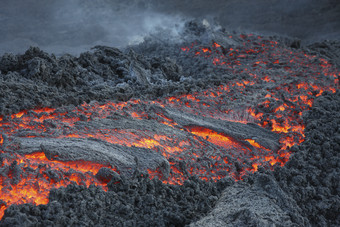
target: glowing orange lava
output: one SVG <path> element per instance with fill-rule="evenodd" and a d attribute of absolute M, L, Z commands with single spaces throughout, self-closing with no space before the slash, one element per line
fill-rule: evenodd
<path fill-rule="evenodd" d="M 20 156 L 6 151 L 6 141 L 16 136 L 31 138 L 38 137 L 61 138 L 94 138 L 126 147 L 137 147 L 150 149 L 161 154 L 168 159 L 171 166 L 170 175 L 166 180 L 158 169 L 148 171 L 151 178 L 158 177 L 163 183 L 182 184 L 191 174 L 205 180 L 218 180 L 228 175 L 239 181 L 249 172 L 256 172 L 260 166 L 271 168 L 276 165 L 282 166 L 288 161 L 291 154 L 290 148 L 304 141 L 304 127 L 302 119 L 302 113 L 312 107 L 314 99 L 326 92 L 336 92 L 339 88 L 339 71 L 326 59 L 306 53 L 302 50 L 292 49 L 277 41 L 254 35 L 242 35 L 234 38 L 242 40 L 242 46 L 225 48 L 217 42 L 212 42 L 210 46 L 193 45 L 181 48 L 182 53 L 188 57 L 204 58 L 213 66 L 237 76 L 227 81 L 222 81 L 220 86 L 197 92 L 151 101 L 138 99 L 118 103 L 110 102 L 101 105 L 97 103 L 84 104 L 71 110 L 47 108 L 24 110 L 9 116 L 0 116 L 0 153 L 7 153 L 0 165 L 0 171 L 6 172 L 8 177 L 0 176 L 0 219 L 6 208 L 12 204 L 21 204 L 25 203 L 42 204 L 48 203 L 48 193 L 53 188 L 65 187 L 73 182 L 88 186 L 93 183 L 106 189 L 106 184 L 98 181 L 94 176 L 103 166 L 118 172 L 114 167 L 86 161 L 65 162 L 47 158 L 42 151 Z M 186 114 L 226 121 L 240 122 L 244 124 L 253 123 L 279 134 L 281 148 L 276 152 L 262 146 L 254 138 L 239 142 L 229 136 L 204 127 L 185 127 L 168 115 L 166 109 L 172 109 Z M 160 133 L 148 128 L 101 128 L 75 127 L 99 119 L 113 119 L 116 115 L 135 122 L 144 121 L 152 121 L 167 129 Z M 147 107 L 152 107 L 157 110 L 154 114 Z M 229 149 L 238 151 L 234 153 L 226 153 Z M 235 162 L 243 164 L 235 167 Z M 233 35 L 225 38 L 233 39 Z M 184 135 L 179 136 L 171 132 Z M 18 182 L 13 181 L 20 178 Z"/>
<path fill-rule="evenodd" d="M 3 176 L 0 177 L 0 188 L 1 194 L 0 199 L 7 204 L 1 206 L 0 213 L 0 217 L 3 216 L 5 208 L 12 204 L 32 203 L 37 205 L 40 204 L 47 204 L 49 200 L 48 199 L 49 191 L 53 188 L 65 187 L 70 183 L 74 182 L 80 185 L 84 185 L 88 186 L 94 184 L 101 187 L 105 190 L 107 190 L 106 184 L 97 181 L 94 175 L 103 167 L 110 168 L 115 171 L 113 168 L 97 163 L 82 161 L 63 162 L 55 160 L 48 160 L 43 152 L 38 152 L 30 154 L 19 156 L 11 163 L 15 163 L 23 169 L 30 169 L 25 172 L 25 178 L 23 178 L 17 183 L 12 183 L 10 178 L 5 180 Z M 56 175 L 54 180 L 50 175 L 54 170 Z M 8 168 L 11 172 L 11 168 Z"/>
<path fill-rule="evenodd" d="M 230 137 L 227 136 L 220 133 L 218 133 L 210 129 L 201 127 L 191 127 L 187 129 L 192 133 L 199 136 L 212 143 L 217 145 L 228 149 L 233 148 L 244 149 L 239 143 L 235 141 Z"/>

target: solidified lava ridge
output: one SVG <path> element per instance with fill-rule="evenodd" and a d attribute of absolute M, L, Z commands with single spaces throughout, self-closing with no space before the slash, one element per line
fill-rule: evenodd
<path fill-rule="evenodd" d="M 221 81 L 221 85 L 197 92 L 153 100 L 133 99 L 125 102 L 87 103 L 76 107 L 44 108 L 23 111 L 10 115 L 0 117 L 0 192 L 0 218 L 9 205 L 26 203 L 47 204 L 50 189 L 65 186 L 73 182 L 88 186 L 92 184 L 106 188 L 106 182 L 119 179 L 115 173 L 128 177 L 138 168 L 148 173 L 151 178 L 158 177 L 163 183 L 182 184 L 190 176 L 195 175 L 204 180 L 218 180 L 229 175 L 238 181 L 249 172 L 254 172 L 261 166 L 270 169 L 277 165 L 283 166 L 289 159 L 292 147 L 303 142 L 305 136 L 302 114 L 313 105 L 313 99 L 325 92 L 335 93 L 339 86 L 339 72 L 329 61 L 305 50 L 291 48 L 279 41 L 249 34 L 236 37 L 240 46 L 233 46 L 212 41 L 210 46 L 194 43 L 182 47 L 180 51 L 188 58 L 200 58 L 205 60 L 215 68 L 236 75 L 235 80 Z M 104 177 L 99 174 L 102 168 L 108 172 Z M 235 37 L 230 36 L 225 38 L 226 42 Z M 147 156 L 149 161 L 144 161 L 143 156 Z"/>

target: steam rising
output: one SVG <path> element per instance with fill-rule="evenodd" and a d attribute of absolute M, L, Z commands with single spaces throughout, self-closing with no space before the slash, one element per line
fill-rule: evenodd
<path fill-rule="evenodd" d="M 294 36 L 306 40 L 337 38 L 340 32 L 340 4 L 333 0 L 324 1 L 306 0 L 287 1 L 265 0 L 250 1 L 246 0 L 214 0 L 210 1 L 192 0 L 185 1 L 175 0 L 167 2 L 152 0 L 137 0 L 129 1 L 107 0 L 62 0 L 58 1 L 48 0 L 1 0 L 0 5 L 0 54 L 7 52 L 22 53 L 30 46 L 38 46 L 44 50 L 58 55 L 65 53 L 77 54 L 96 45 L 104 45 L 120 47 L 142 41 L 144 36 L 160 29 L 167 30 L 166 34 L 176 36 L 180 30 L 185 20 L 193 18 L 213 18 L 218 23 L 230 30 L 256 32 Z"/>
<path fill-rule="evenodd" d="M 60 1 L 24 0 L 17 0 L 15 1 L 4 1 L 0 3 L 0 18 L 1 22 L 0 29 L 1 33 L 6 35 L 0 37 L 0 54 L 7 52 L 22 53 L 30 46 L 38 46 L 45 51 L 52 52 L 56 54 L 70 53 L 77 54 L 96 45 L 106 45 L 120 47 L 142 41 L 144 36 L 160 28 L 167 29 L 170 35 L 177 35 L 183 21 L 180 17 L 157 12 L 146 8 L 142 5 L 125 3 L 118 1 L 85 1 L 75 0 L 71 1 L 65 0 Z"/>

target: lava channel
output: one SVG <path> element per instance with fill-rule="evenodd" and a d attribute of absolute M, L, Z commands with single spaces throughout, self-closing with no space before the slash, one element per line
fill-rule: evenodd
<path fill-rule="evenodd" d="M 225 47 L 217 41 L 205 46 L 192 44 L 181 48 L 182 55 L 189 58 L 202 58 L 212 67 L 237 76 L 227 81 L 221 81 L 219 86 L 188 94 L 154 100 L 144 100 L 136 99 L 125 102 L 88 103 L 75 107 L 45 108 L 23 111 L 7 116 L 0 116 L 0 219 L 8 206 L 21 203 L 48 204 L 48 193 L 53 188 L 65 187 L 69 184 L 74 183 L 88 186 L 94 184 L 106 190 L 106 183 L 95 177 L 101 169 L 107 169 L 112 174 L 128 174 L 138 165 L 143 166 L 143 156 L 151 157 L 154 166 L 143 170 L 149 173 L 151 178 L 158 177 L 163 183 L 182 184 L 191 174 L 205 180 L 218 180 L 227 176 L 240 180 L 247 174 L 257 171 L 260 165 L 269 169 L 286 164 L 292 152 L 291 147 L 304 142 L 304 127 L 302 119 L 303 112 L 312 108 L 314 98 L 326 92 L 335 93 L 339 88 L 339 72 L 327 59 L 307 53 L 302 50 L 289 48 L 278 40 L 270 40 L 264 37 L 249 35 L 241 35 L 242 45 L 237 47 Z M 82 145 L 82 147 L 68 147 L 69 151 L 76 149 L 86 153 L 88 143 L 115 151 L 129 154 L 125 165 L 120 164 L 114 157 L 92 149 L 92 160 L 79 160 L 76 154 L 58 153 L 58 149 L 48 146 L 53 143 Z M 205 119 L 209 124 L 205 125 L 197 119 Z M 137 157 L 140 163 L 132 163 L 133 157 Z M 190 118 L 191 125 L 197 125 L 189 128 L 186 122 Z M 35 143 L 39 138 L 40 144 Z"/>

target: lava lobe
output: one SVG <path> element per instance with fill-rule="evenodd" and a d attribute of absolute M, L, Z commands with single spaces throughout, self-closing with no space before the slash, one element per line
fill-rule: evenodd
<path fill-rule="evenodd" d="M 226 35 L 208 43 L 190 43 L 184 44 L 174 52 L 182 58 L 193 59 L 206 62 L 211 68 L 224 73 L 217 84 L 201 90 L 165 96 L 157 99 L 137 97 L 123 101 L 111 101 L 105 100 L 86 102 L 80 105 L 51 108 L 51 107 L 27 109 L 0 117 L 1 172 L 0 179 L 0 218 L 9 205 L 26 203 L 47 204 L 49 190 L 74 183 L 87 186 L 94 184 L 107 190 L 107 184 L 112 179 L 118 184 L 123 179 L 132 178 L 136 172 L 144 172 L 149 174 L 150 178 L 158 178 L 165 184 L 181 185 L 192 176 L 208 181 L 216 181 L 229 176 L 238 181 L 250 173 L 256 172 L 260 166 L 270 170 L 277 166 L 284 166 L 292 153 L 292 147 L 303 142 L 305 138 L 302 118 L 303 112 L 310 109 L 315 98 L 326 92 L 335 93 L 339 86 L 339 72 L 328 60 L 300 49 L 290 48 L 282 41 L 251 34 Z M 140 60 L 133 54 L 129 57 L 116 49 L 98 47 L 101 55 L 113 58 L 126 58 L 130 69 L 122 68 L 120 77 L 126 76 L 140 86 L 152 87 L 157 85 L 150 72 L 152 65 Z M 83 59 L 76 59 L 74 63 L 85 67 Z M 230 75 L 227 80 L 223 80 L 225 74 Z M 180 71 L 175 67 L 174 74 Z M 236 42 L 241 45 L 232 46 Z"/>

